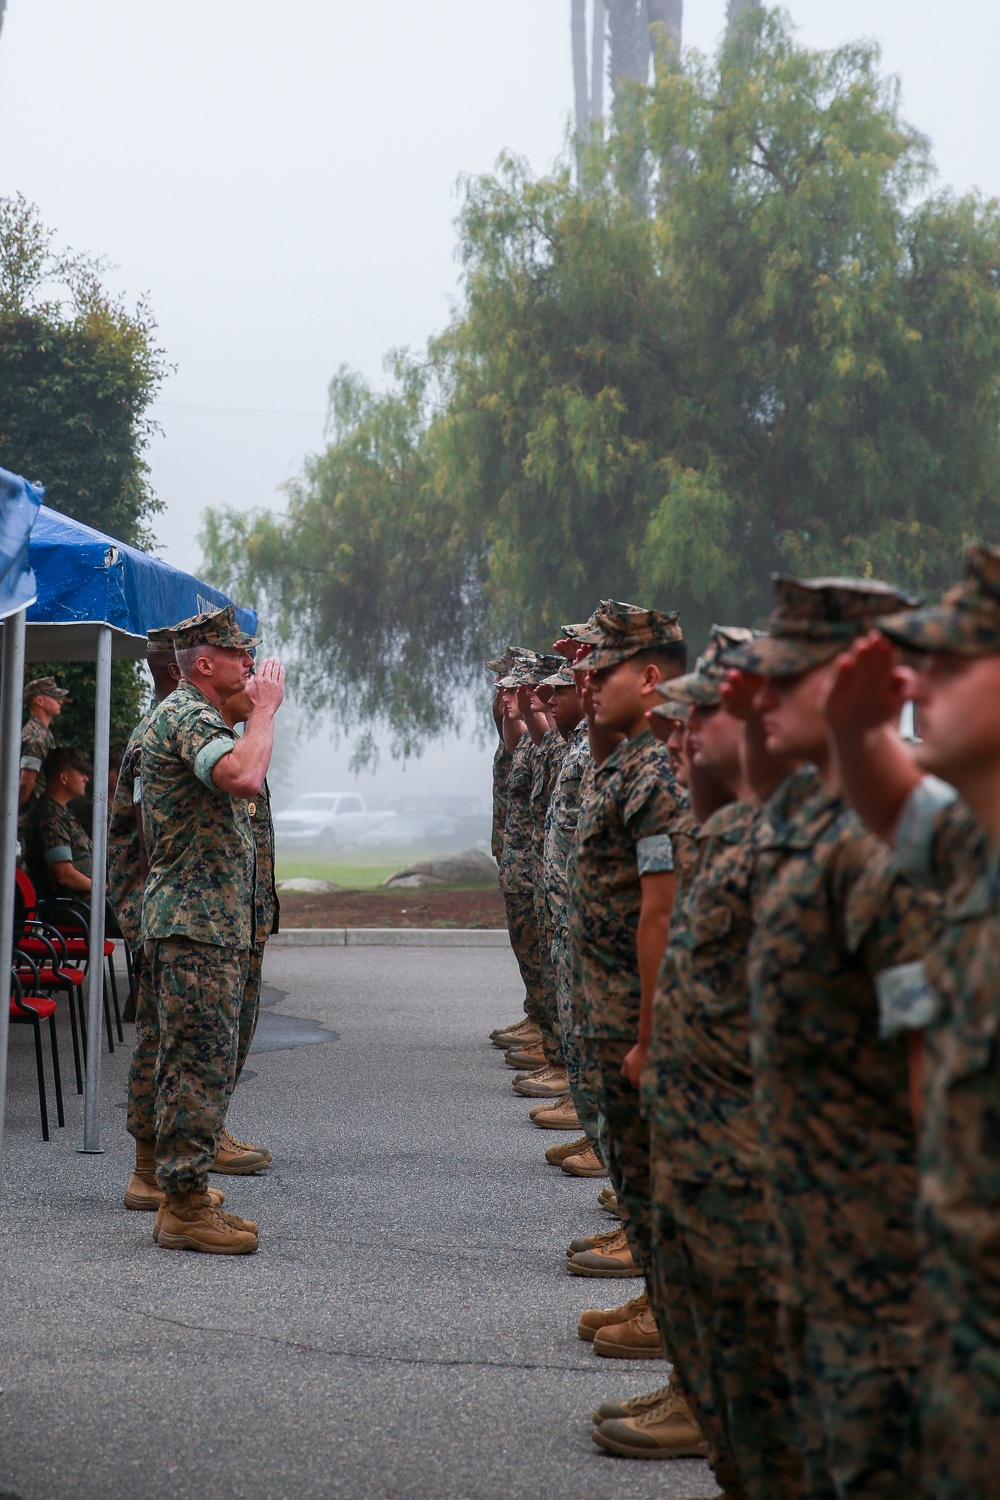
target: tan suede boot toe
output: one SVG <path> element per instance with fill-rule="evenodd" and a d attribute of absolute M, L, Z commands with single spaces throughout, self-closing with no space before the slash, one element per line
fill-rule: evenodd
<path fill-rule="evenodd" d="M 567 1268 L 571 1274 L 594 1278 L 621 1279 L 641 1276 L 643 1272 L 640 1266 L 634 1261 L 624 1229 L 620 1229 L 609 1241 L 598 1248 L 572 1254 L 567 1263 Z"/>
<path fill-rule="evenodd" d="M 669 1380 L 666 1385 L 648 1393 L 618 1402 L 605 1400 L 592 1414 L 592 1422 L 596 1425 L 611 1419 L 637 1416 L 658 1406 L 670 1395 L 672 1388 Z"/>
<path fill-rule="evenodd" d="M 562 1095 L 552 1103 L 546 1102 L 540 1105 L 533 1106 L 529 1113 L 529 1117 L 538 1128 L 557 1130 L 580 1130 L 580 1120 L 569 1093 Z"/>
<path fill-rule="evenodd" d="M 585 1136 L 576 1140 L 555 1145 L 548 1148 L 545 1153 L 545 1160 L 552 1165 L 559 1166 L 570 1156 L 589 1149 L 589 1144 Z"/>
<path fill-rule="evenodd" d="M 569 1175 L 586 1178 L 598 1178 L 607 1177 L 607 1168 L 593 1149 L 589 1147 L 587 1151 L 576 1154 L 565 1160 L 561 1165 L 561 1169 Z"/>
<path fill-rule="evenodd" d="M 606 1420 L 594 1428 L 592 1435 L 595 1441 L 607 1451 L 620 1456 L 645 1459 L 671 1459 L 705 1457 L 708 1451 L 707 1444 L 684 1398 L 671 1390 L 660 1404 L 636 1416 Z"/>
<path fill-rule="evenodd" d="M 224 1175 L 254 1175 L 268 1170 L 272 1163 L 272 1155 L 266 1148 L 252 1146 L 233 1137 L 226 1128 L 222 1130 L 215 1163 L 210 1170 Z"/>
<path fill-rule="evenodd" d="M 513 1083 L 513 1090 L 523 1097 L 538 1098 L 556 1098 L 566 1091 L 568 1080 L 565 1072 L 550 1065 L 546 1065 L 538 1072 L 532 1073 L 523 1078 L 516 1078 Z"/>

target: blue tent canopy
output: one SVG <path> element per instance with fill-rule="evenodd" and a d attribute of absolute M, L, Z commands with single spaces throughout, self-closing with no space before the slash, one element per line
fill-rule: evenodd
<path fill-rule="evenodd" d="M 43 490 L 19 477 L 0 468 L 0 620 L 33 603 L 36 597 L 36 583 L 29 560 L 29 537 L 41 506 Z"/>
<path fill-rule="evenodd" d="M 42 505 L 30 535 L 29 557 L 37 585 L 37 598 L 27 612 L 27 656 L 29 660 L 68 660 L 94 656 L 97 626 L 109 625 L 113 632 L 113 656 L 138 659 L 145 655 L 145 638 L 149 629 L 174 624 L 197 613 L 222 607 L 230 602 L 225 594 L 198 579 Z M 253 610 L 237 608 L 241 627 L 256 634 L 257 616 Z"/>

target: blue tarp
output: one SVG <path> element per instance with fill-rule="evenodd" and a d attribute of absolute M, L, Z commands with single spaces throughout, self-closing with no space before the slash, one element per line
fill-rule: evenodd
<path fill-rule="evenodd" d="M 216 609 L 231 602 L 225 594 L 207 584 L 143 552 L 116 541 L 43 505 L 30 536 L 30 559 L 37 583 L 37 599 L 28 611 L 27 624 L 71 625 L 104 623 L 132 637 L 145 637 L 149 629 L 172 625 L 201 612 Z M 253 610 L 236 608 L 241 628 L 256 634 L 257 616 Z"/>
<path fill-rule="evenodd" d="M 29 560 L 29 537 L 41 505 L 43 491 L 16 475 L 0 468 L 0 620 L 33 603 L 36 597 L 36 582 Z"/>

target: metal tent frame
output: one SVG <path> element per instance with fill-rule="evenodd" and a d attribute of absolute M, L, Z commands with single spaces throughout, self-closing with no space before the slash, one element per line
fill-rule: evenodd
<path fill-rule="evenodd" d="M 97 661 L 93 766 L 92 880 L 86 1002 L 88 1018 L 83 1153 L 100 1153 L 101 1018 L 105 925 L 111 677 L 112 659 L 144 660 L 148 631 L 232 602 L 225 594 L 186 573 L 40 505 L 41 490 L 0 469 L 0 567 L 4 558 L 5 504 L 17 494 L 22 516 L 34 506 L 25 536 L 22 562 L 36 594 L 7 611 L 2 628 L 0 702 L 0 955 L 11 952 L 17 827 L 17 792 L 25 662 L 93 660 Z M 4 1182 L 4 1127 L 10 1008 L 0 1003 L 0 1192 Z M 237 609 L 242 628 L 256 634 L 257 616 L 252 610 Z M 0 618 L 5 610 L 0 586 Z"/>

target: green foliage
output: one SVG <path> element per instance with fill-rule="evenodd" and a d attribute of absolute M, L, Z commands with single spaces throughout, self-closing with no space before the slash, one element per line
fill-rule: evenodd
<path fill-rule="evenodd" d="M 332 443 L 293 491 L 288 517 L 208 517 L 206 536 L 215 579 L 256 592 L 309 667 L 315 703 L 340 707 L 358 722 L 387 718 L 404 750 L 452 721 L 437 710 L 438 687 L 474 683 L 483 639 L 546 646 L 562 623 L 583 617 L 607 594 L 678 609 L 697 648 L 709 622 L 755 623 L 767 612 L 770 570 L 872 574 L 930 592 L 954 578 L 967 536 L 1000 534 L 1000 209 L 973 197 L 930 196 L 928 143 L 901 119 L 897 85 L 880 74 L 877 50 L 856 44 L 823 54 L 798 47 L 782 14 L 749 7 L 711 64 L 695 55 L 659 68 L 651 90 L 632 89 L 606 144 L 590 144 L 579 190 L 566 170 L 538 180 L 508 157 L 493 176 L 468 181 L 458 227 L 464 297 L 449 327 L 429 345 L 427 366 L 397 363 L 395 389 L 379 397 L 342 373 L 334 383 Z M 358 637 L 361 600 L 371 651 Z"/>
<path fill-rule="evenodd" d="M 54 663 L 31 663 L 26 669 L 27 679 L 50 675 L 69 692 L 70 696 L 52 726 L 57 742 L 77 748 L 89 758 L 93 755 L 94 732 L 94 710 L 96 691 L 96 662 L 58 662 Z M 110 744 L 124 747 L 143 710 L 142 699 L 148 683 L 136 662 L 112 662 Z M 29 708 L 25 703 L 25 718 Z"/>
<path fill-rule="evenodd" d="M 43 484 L 47 506 L 139 547 L 150 544 L 149 520 L 161 507 L 150 487 L 145 452 L 154 425 L 147 414 L 165 369 L 148 308 L 143 303 L 132 313 L 102 287 L 102 263 L 53 250 L 53 233 L 43 225 L 35 208 L 20 196 L 0 199 L 0 466 Z M 74 701 L 57 722 L 59 739 L 92 752 L 95 668 L 90 662 L 28 667 L 29 677 L 50 671 L 72 689 Z M 112 743 L 124 741 L 139 716 L 143 680 L 134 664 L 113 665 Z"/>

